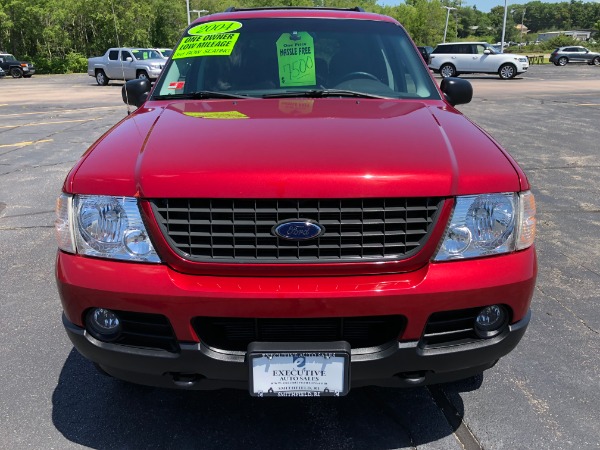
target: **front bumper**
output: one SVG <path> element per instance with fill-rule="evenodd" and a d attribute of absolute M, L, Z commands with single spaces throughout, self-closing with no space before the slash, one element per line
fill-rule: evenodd
<path fill-rule="evenodd" d="M 201 390 L 225 388 L 248 389 L 249 370 L 246 355 L 224 354 L 213 350 L 200 343 L 180 343 L 180 353 L 131 347 L 102 342 L 95 339 L 82 328 L 70 323 L 63 314 L 63 323 L 70 339 L 81 354 L 96 363 L 108 374 L 130 382 L 166 388 L 179 388 Z M 523 319 L 509 326 L 507 331 L 489 340 L 441 349 L 423 349 L 417 341 L 391 343 L 366 353 L 351 354 L 350 383 L 352 388 L 369 385 L 392 387 L 413 387 L 453 381 L 475 375 L 491 367 L 502 357 L 514 349 L 526 331 L 531 315 L 530 311 Z"/>
<path fill-rule="evenodd" d="M 244 352 L 231 352 L 207 347 L 200 341 L 191 323 L 194 317 L 279 318 L 320 318 L 399 315 L 406 317 L 406 325 L 398 339 L 380 346 L 353 352 L 351 358 L 351 385 L 412 386 L 449 381 L 470 376 L 488 368 L 517 345 L 529 322 L 529 307 L 533 293 L 537 267 L 534 247 L 507 255 L 470 260 L 428 264 L 420 269 L 406 273 L 370 275 L 314 277 L 246 277 L 189 275 L 174 271 L 167 266 L 113 261 L 78 256 L 59 252 L 57 257 L 56 276 L 64 311 L 64 323 L 70 338 L 79 352 L 116 377 L 142 384 L 169 387 L 188 387 L 198 389 L 213 389 L 219 387 L 247 388 L 248 372 Z M 99 342 L 86 332 L 83 325 L 85 312 L 94 307 L 123 311 L 163 315 L 168 319 L 179 347 L 179 352 Z M 481 307 L 500 303 L 510 309 L 511 324 L 506 331 L 494 338 L 440 348 L 426 348 L 420 343 L 426 324 L 433 313 Z"/>
<path fill-rule="evenodd" d="M 148 74 L 151 79 L 157 79 L 160 75 L 162 71 L 162 69 L 149 69 Z"/>

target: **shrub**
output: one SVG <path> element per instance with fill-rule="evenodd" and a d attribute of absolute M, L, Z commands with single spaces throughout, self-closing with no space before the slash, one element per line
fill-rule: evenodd
<path fill-rule="evenodd" d="M 553 50 L 558 47 L 576 45 L 583 45 L 583 43 L 569 36 L 560 35 L 542 43 L 543 47 L 547 50 Z"/>
<path fill-rule="evenodd" d="M 38 57 L 33 62 L 36 67 L 36 72 L 43 74 L 54 74 L 77 73 L 83 73 L 87 71 L 87 58 L 79 52 L 69 52 L 65 57 Z"/>

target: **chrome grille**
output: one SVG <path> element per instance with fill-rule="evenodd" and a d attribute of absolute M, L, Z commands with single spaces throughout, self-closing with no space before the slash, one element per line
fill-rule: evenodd
<path fill-rule="evenodd" d="M 192 261 L 209 262 L 237 261 L 267 263 L 280 262 L 323 262 L 340 261 L 344 262 L 403 259 L 417 252 L 431 231 L 443 203 L 441 198 L 392 198 L 385 199 L 298 200 L 194 199 L 159 199 L 151 201 L 155 216 L 170 246 L 183 257 Z M 279 222 L 291 219 L 307 219 L 315 221 L 325 228 L 325 233 L 318 238 L 306 241 L 292 241 L 279 238 L 271 231 Z"/>

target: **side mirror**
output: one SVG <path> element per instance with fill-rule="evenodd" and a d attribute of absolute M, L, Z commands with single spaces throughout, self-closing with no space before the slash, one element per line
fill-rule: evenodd
<path fill-rule="evenodd" d="M 128 62 L 132 62 L 133 60 L 133 58 L 131 57 L 126 57 L 126 61 Z"/>
<path fill-rule="evenodd" d="M 487 55 L 488 55 L 492 53 L 491 50 L 487 49 L 486 49 L 482 52 Z"/>
<path fill-rule="evenodd" d="M 135 79 L 126 82 L 122 89 L 122 98 L 124 103 L 138 107 L 140 107 L 146 101 L 151 88 L 151 84 L 149 80 L 145 79 Z"/>
<path fill-rule="evenodd" d="M 451 77 L 442 79 L 440 87 L 441 90 L 444 94 L 446 101 L 453 106 L 460 104 L 464 104 L 468 103 L 472 100 L 473 90 L 471 83 L 469 81 L 453 77 Z"/>

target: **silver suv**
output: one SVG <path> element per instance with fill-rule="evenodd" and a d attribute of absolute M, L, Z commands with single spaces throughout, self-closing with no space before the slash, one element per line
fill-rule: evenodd
<path fill-rule="evenodd" d="M 480 73 L 497 74 L 503 79 L 510 79 L 528 70 L 529 64 L 527 56 L 504 53 L 498 53 L 490 44 L 483 42 L 460 42 L 456 43 L 439 44 L 433 51 L 430 58 L 429 68 L 446 78 L 468 73 Z"/>
<path fill-rule="evenodd" d="M 560 47 L 555 49 L 550 56 L 550 62 L 551 62 L 558 66 L 564 66 L 569 63 L 584 62 L 590 65 L 600 65 L 600 53 L 593 52 L 586 48 L 581 46 L 569 46 L 565 47 Z"/>

